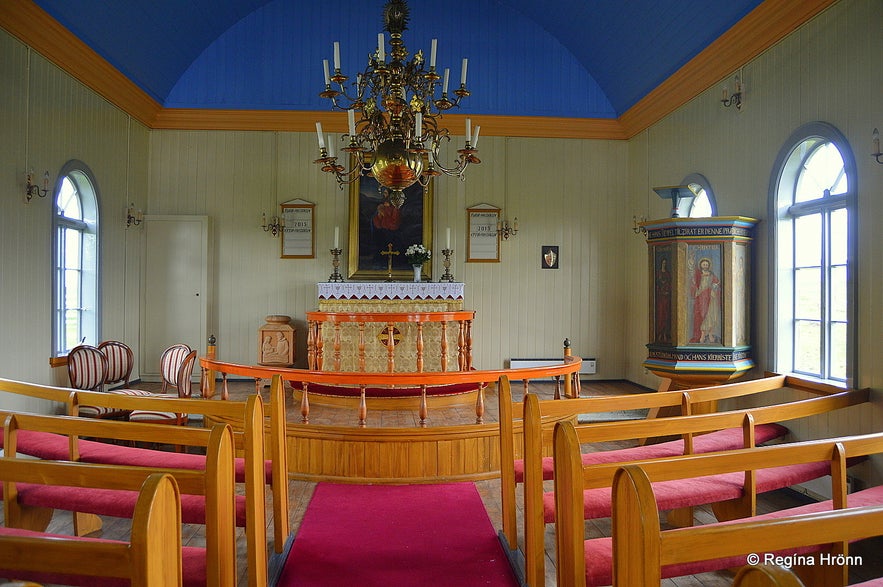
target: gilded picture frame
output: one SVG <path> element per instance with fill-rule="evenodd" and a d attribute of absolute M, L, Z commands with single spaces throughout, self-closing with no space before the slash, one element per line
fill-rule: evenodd
<path fill-rule="evenodd" d="M 413 269 L 404 257 L 406 248 L 413 244 L 422 244 L 433 253 L 433 183 L 431 179 L 426 188 L 416 183 L 404 191 L 406 199 L 400 208 L 395 208 L 387 199 L 385 194 L 374 177 L 363 175 L 350 185 L 350 203 L 348 261 L 348 278 L 352 280 L 385 280 L 390 279 L 389 258 L 393 259 L 391 277 L 393 281 L 413 281 Z M 432 261 L 424 264 L 423 275 L 425 279 L 432 280 Z M 389 253 L 391 243 L 392 254 L 382 254 Z"/>

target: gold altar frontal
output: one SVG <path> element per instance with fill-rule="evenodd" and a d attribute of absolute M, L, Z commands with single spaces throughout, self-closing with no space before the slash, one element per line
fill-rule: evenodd
<path fill-rule="evenodd" d="M 462 363 L 460 346 L 465 343 L 462 325 L 439 322 L 424 322 L 400 321 L 396 322 L 372 321 L 364 322 L 321 323 L 317 335 L 320 342 L 319 352 L 336 360 L 322 360 L 320 370 L 382 372 L 389 372 L 390 347 L 388 341 L 391 332 L 396 359 L 392 372 L 443 371 L 456 370 Z M 318 311 L 331 313 L 414 314 L 429 312 L 454 312 L 463 310 L 464 283 L 359 282 L 319 283 Z M 424 345 L 428 352 L 423 353 L 418 344 Z M 422 365 L 416 364 L 419 353 Z M 364 369 L 359 366 L 363 359 Z"/>

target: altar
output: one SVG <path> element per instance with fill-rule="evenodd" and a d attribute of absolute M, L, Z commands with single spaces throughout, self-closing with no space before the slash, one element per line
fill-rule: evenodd
<path fill-rule="evenodd" d="M 463 312 L 465 284 L 446 282 L 326 282 L 318 284 L 318 312 L 307 312 L 309 369 L 338 371 L 403 372 L 466 370 L 471 368 L 471 329 L 474 312 Z"/>

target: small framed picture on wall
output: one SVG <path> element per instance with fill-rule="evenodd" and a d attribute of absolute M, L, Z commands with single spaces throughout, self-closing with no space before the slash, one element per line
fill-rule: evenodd
<path fill-rule="evenodd" d="M 545 245 L 541 247 L 541 269 L 559 269 L 559 246 L 549 245 Z"/>

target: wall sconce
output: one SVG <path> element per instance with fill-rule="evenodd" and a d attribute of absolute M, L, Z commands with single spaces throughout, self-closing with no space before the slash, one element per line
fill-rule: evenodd
<path fill-rule="evenodd" d="M 130 203 L 128 207 L 126 212 L 127 216 L 126 225 L 127 228 L 133 225 L 140 225 L 143 220 L 143 213 L 140 209 L 136 210 L 134 204 L 135 203 Z"/>
<path fill-rule="evenodd" d="M 635 234 L 642 234 L 647 235 L 647 230 L 642 224 L 647 221 L 646 217 L 641 217 L 633 216 L 633 227 L 632 229 Z"/>
<path fill-rule="evenodd" d="M 269 224 L 265 213 L 262 213 L 262 219 L 261 228 L 266 232 L 270 232 L 273 237 L 277 237 L 281 233 L 284 226 L 284 220 L 275 215 L 271 217 Z"/>
<path fill-rule="evenodd" d="M 726 107 L 735 106 L 737 110 L 741 111 L 742 97 L 744 90 L 744 84 L 742 80 L 741 69 L 739 73 L 734 76 L 734 88 L 732 94 L 730 94 L 729 89 L 726 85 L 723 87 L 721 103 Z"/>
<path fill-rule="evenodd" d="M 46 196 L 49 190 L 49 180 L 50 180 L 48 171 L 45 171 L 43 177 L 43 185 L 42 189 L 35 184 L 32 183 L 34 173 L 32 169 L 27 173 L 26 186 L 26 196 L 28 203 L 35 196 L 42 198 Z"/>
<path fill-rule="evenodd" d="M 875 158 L 875 159 L 878 164 L 883 164 L 883 160 L 881 160 L 881 156 L 883 156 L 883 153 L 881 153 L 879 132 L 877 128 L 873 128 L 872 139 L 873 151 L 870 155 Z"/>
<path fill-rule="evenodd" d="M 507 240 L 511 237 L 513 237 L 517 234 L 518 230 L 518 222 L 517 217 L 515 217 L 512 224 L 510 225 L 508 220 L 502 220 L 498 221 L 497 230 L 498 235 L 500 235 L 502 239 Z"/>

